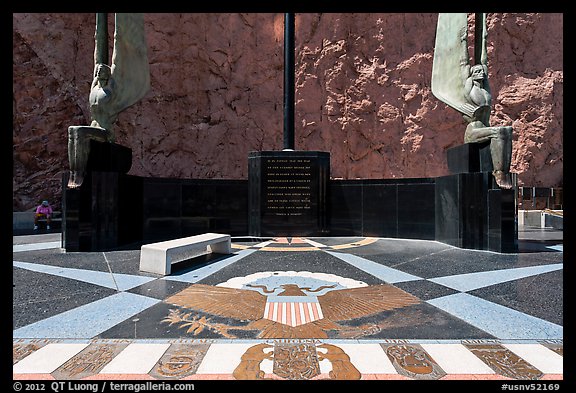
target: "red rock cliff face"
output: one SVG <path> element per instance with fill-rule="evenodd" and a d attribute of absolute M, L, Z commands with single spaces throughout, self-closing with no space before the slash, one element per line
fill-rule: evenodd
<path fill-rule="evenodd" d="M 465 124 L 460 115 L 431 95 L 430 84 L 437 14 L 329 14 L 296 14 L 296 112 L 295 117 L 296 149 L 331 152 L 331 175 L 337 179 L 431 177 L 447 175 L 446 149 L 463 143 Z M 283 14 L 145 14 L 152 88 L 142 100 L 122 113 L 115 126 L 117 142 L 133 149 L 132 175 L 179 178 L 247 178 L 247 155 L 253 150 L 279 150 L 283 148 Z M 57 206 L 61 200 L 61 174 L 68 169 L 67 146 L 67 126 L 90 124 L 87 101 L 93 68 L 95 14 L 13 14 L 13 210 L 28 210 L 47 197 Z M 553 187 L 563 186 L 563 14 L 530 14 L 488 14 L 488 25 L 490 82 L 493 96 L 492 125 L 513 125 L 514 131 L 512 172 L 518 173 L 519 185 Z"/>

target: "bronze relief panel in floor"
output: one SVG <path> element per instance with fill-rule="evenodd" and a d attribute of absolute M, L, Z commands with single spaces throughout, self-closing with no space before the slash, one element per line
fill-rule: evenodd
<path fill-rule="evenodd" d="M 543 376 L 542 372 L 518 356 L 508 349 L 498 344 L 465 344 L 466 347 L 486 364 L 498 374 L 509 378 L 523 380 L 534 380 L 539 379 Z"/>
<path fill-rule="evenodd" d="M 193 374 L 196 372 L 210 345 L 208 344 L 172 344 L 149 373 L 152 376 L 159 379 L 180 379 Z"/>
<path fill-rule="evenodd" d="M 58 368 L 52 374 L 55 379 L 68 380 L 76 380 L 92 376 L 97 374 L 113 359 L 130 344 L 126 342 L 122 343 L 115 343 L 101 343 L 89 345 Z"/>
<path fill-rule="evenodd" d="M 273 362 L 272 371 L 273 375 L 281 379 L 294 380 L 326 379 L 349 380 L 356 380 L 361 378 L 361 374 L 352 363 L 349 357 L 342 348 L 331 344 L 325 344 L 317 345 L 313 343 L 299 342 L 301 343 L 277 343 L 273 345 L 264 343 L 254 345 L 247 349 L 241 357 L 241 361 L 234 371 L 233 376 L 237 379 L 247 380 L 264 379 L 273 379 L 266 377 L 266 372 L 262 368 L 262 361 L 268 360 Z M 328 378 L 321 376 L 320 362 L 327 361 L 331 368 L 328 372 Z"/>
<path fill-rule="evenodd" d="M 420 379 L 435 380 L 447 375 L 431 356 L 418 344 L 380 344 L 396 370 L 400 374 L 415 379 Z"/>

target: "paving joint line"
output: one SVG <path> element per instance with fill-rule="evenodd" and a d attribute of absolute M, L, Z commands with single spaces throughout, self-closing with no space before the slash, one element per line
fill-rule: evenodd
<path fill-rule="evenodd" d="M 102 252 L 104 259 L 107 265 L 107 267 L 111 276 L 113 281 L 116 288 L 116 291 L 121 292 L 118 285 L 116 281 L 110 265 L 105 252 Z"/>

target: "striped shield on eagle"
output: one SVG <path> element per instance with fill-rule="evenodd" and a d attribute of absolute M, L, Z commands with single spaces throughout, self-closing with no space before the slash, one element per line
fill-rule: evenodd
<path fill-rule="evenodd" d="M 320 292 L 324 289 L 334 288 L 336 285 L 322 286 L 313 290 L 310 288 L 301 288 L 295 284 L 281 284 L 282 292 L 278 295 L 268 295 L 264 311 L 263 318 L 293 327 L 319 320 L 324 318 L 318 297 L 307 294 Z M 264 286 L 249 284 L 248 286 L 254 288 L 260 287 L 266 294 L 275 292 L 269 290 Z"/>
<path fill-rule="evenodd" d="M 270 320 L 294 327 L 315 321 L 323 318 L 322 310 L 317 297 L 308 296 L 304 297 L 290 297 L 268 296 L 263 317 Z"/>

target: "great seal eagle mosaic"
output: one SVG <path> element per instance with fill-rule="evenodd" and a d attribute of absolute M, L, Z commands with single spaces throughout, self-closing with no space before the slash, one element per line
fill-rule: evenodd
<path fill-rule="evenodd" d="M 332 336 L 342 338 L 357 338 L 377 333 L 380 329 L 377 322 L 367 322 L 356 324 L 342 324 L 345 322 L 420 303 L 420 299 L 390 284 L 368 285 L 363 282 L 345 278 L 331 274 L 304 272 L 263 272 L 232 279 L 218 285 L 194 284 L 166 299 L 165 302 L 176 306 L 163 321 L 177 326 L 196 336 L 207 330 L 226 338 L 237 338 L 240 331 L 256 331 L 256 338 L 268 339 L 287 338 L 329 338 L 328 332 L 333 331 Z"/>

